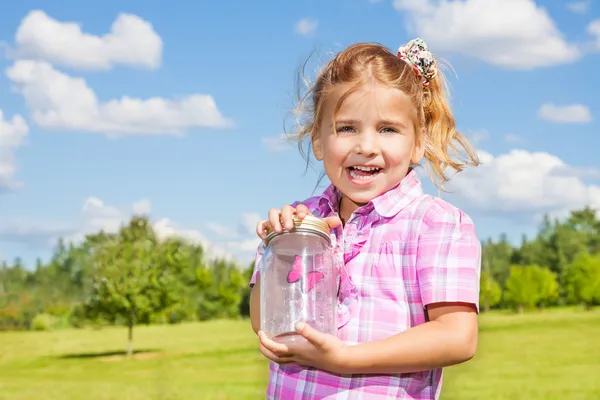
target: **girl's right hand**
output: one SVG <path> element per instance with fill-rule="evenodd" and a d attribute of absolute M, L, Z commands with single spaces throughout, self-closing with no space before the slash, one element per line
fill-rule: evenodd
<path fill-rule="evenodd" d="M 281 233 L 283 229 L 289 230 L 293 228 L 293 218 L 294 214 L 300 221 L 306 216 L 311 214 L 306 205 L 300 204 L 295 208 L 289 205 L 283 206 L 281 210 L 274 208 L 269 211 L 268 219 L 257 223 L 256 232 L 260 238 L 264 240 L 267 236 L 266 231 L 269 226 L 277 233 Z M 327 217 L 323 219 L 332 229 L 342 224 L 341 221 L 336 215 L 331 217 Z"/>

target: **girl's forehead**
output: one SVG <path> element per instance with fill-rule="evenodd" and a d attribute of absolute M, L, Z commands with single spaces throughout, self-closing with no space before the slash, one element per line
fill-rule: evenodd
<path fill-rule="evenodd" d="M 338 114 L 346 112 L 368 112 L 377 109 L 382 112 L 391 114 L 406 113 L 412 111 L 413 106 L 410 98 L 407 94 L 400 90 L 391 86 L 380 83 L 367 83 L 359 86 L 348 84 L 342 84 L 336 85 L 325 100 L 324 109 L 325 113 L 333 114 L 339 105 Z"/>

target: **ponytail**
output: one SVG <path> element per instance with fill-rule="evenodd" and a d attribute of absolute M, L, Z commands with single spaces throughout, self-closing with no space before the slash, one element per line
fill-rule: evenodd
<path fill-rule="evenodd" d="M 459 173 L 467 166 L 476 166 L 480 165 L 477 153 L 465 136 L 456 130 L 456 123 L 447 100 L 444 76 L 439 70 L 436 77 L 431 80 L 429 85 L 424 87 L 423 104 L 424 123 L 426 131 L 425 142 L 425 157 L 427 161 L 427 168 L 429 176 L 437 187 L 442 190 L 445 183 L 450 179 L 446 173 L 448 167 L 454 169 L 455 173 Z"/>
<path fill-rule="evenodd" d="M 425 157 L 428 163 L 428 172 L 433 182 L 438 188 L 443 190 L 443 186 L 449 179 L 446 174 L 446 168 L 451 167 L 458 173 L 462 171 L 466 165 L 476 166 L 480 164 L 477 153 L 466 138 L 456 130 L 455 120 L 450 109 L 446 95 L 446 83 L 437 61 L 430 52 L 425 42 L 418 37 L 398 49 L 397 56 L 412 68 L 418 80 L 413 80 L 420 89 L 419 101 L 421 109 L 421 122 L 426 131 L 425 138 Z"/>

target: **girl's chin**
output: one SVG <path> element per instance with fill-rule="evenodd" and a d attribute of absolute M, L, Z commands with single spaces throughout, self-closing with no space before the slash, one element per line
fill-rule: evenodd
<path fill-rule="evenodd" d="M 378 196 L 378 192 L 376 190 L 362 191 L 358 192 L 349 188 L 351 190 L 346 190 L 342 191 L 343 197 L 346 201 L 351 202 L 354 206 L 359 207 L 363 206 L 367 204 Z"/>

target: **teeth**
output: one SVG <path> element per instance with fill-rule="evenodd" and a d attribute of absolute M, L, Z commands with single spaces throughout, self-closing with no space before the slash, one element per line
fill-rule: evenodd
<path fill-rule="evenodd" d="M 370 171 L 378 170 L 381 168 L 375 167 L 368 167 L 358 166 L 354 166 L 353 169 L 357 169 L 363 171 L 369 172 Z"/>
<path fill-rule="evenodd" d="M 356 173 L 354 170 L 354 168 L 350 168 L 350 174 L 353 179 L 360 180 L 367 180 L 371 179 L 374 175 L 368 175 L 364 176 L 356 174 Z M 379 170 L 379 168 L 376 168 L 374 169 Z M 364 170 L 362 171 L 366 171 L 368 170 Z"/>

